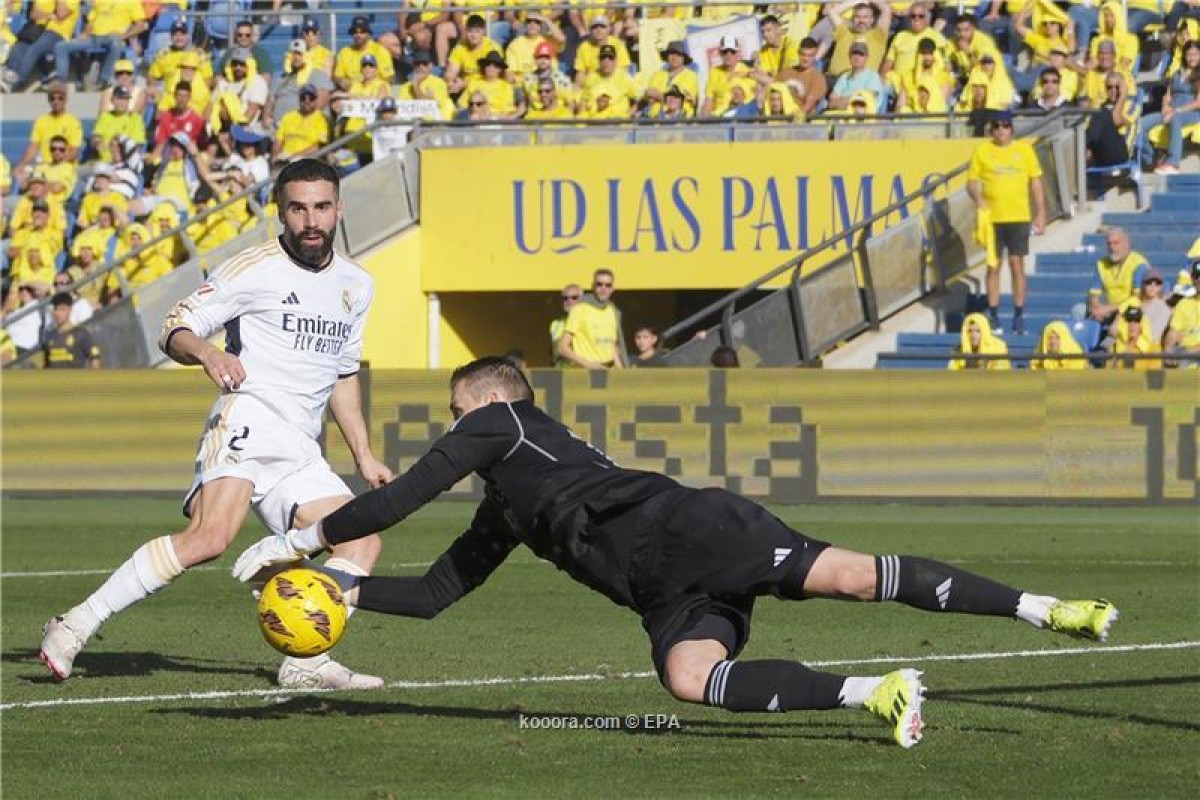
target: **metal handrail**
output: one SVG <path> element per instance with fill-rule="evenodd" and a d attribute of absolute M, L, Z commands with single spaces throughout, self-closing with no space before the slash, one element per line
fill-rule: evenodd
<path fill-rule="evenodd" d="M 1099 351 L 1088 353 L 1050 353 L 1033 351 L 1027 352 L 1017 350 L 1002 354 L 990 353 L 966 353 L 950 350 L 934 350 L 930 349 L 919 353 L 910 351 L 882 352 L 876 354 L 876 358 L 909 361 L 926 361 L 957 360 L 986 362 L 1003 360 L 1030 361 L 1053 360 L 1103 360 L 1107 361 L 1126 360 L 1200 361 L 1200 353 L 1179 352 L 1141 353 L 1116 353 L 1109 351 Z"/>
<path fill-rule="evenodd" d="M 662 332 L 661 338 L 664 342 L 711 316 L 732 307 L 735 303 L 786 272 L 802 265 L 805 261 L 854 235 L 867 229 L 876 222 L 896 212 L 899 208 L 936 190 L 967 170 L 969 165 L 964 163 L 932 183 L 928 183 L 866 219 L 837 234 L 832 235 L 804 253 L 794 257 L 743 287 L 716 301 Z M 1072 110 L 1060 114 L 1061 109 L 1046 117 L 1044 122 L 1025 135 L 1032 135 L 1064 116 L 1078 116 L 1086 118 L 1092 112 L 1085 110 Z"/>

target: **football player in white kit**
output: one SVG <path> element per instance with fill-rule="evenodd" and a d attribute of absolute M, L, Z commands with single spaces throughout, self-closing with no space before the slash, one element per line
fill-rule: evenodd
<path fill-rule="evenodd" d="M 356 460 L 361 476 L 374 487 L 391 481 L 392 472 L 373 456 L 361 408 L 358 372 L 365 322 L 374 291 L 369 273 L 333 251 L 332 238 L 342 214 L 337 173 L 322 161 L 306 159 L 292 162 L 279 173 L 274 190 L 284 231 L 276 240 L 250 248 L 220 265 L 193 294 L 176 304 L 165 320 L 160 346 L 175 362 L 201 366 L 222 393 L 214 404 L 199 443 L 193 484 L 185 499 L 186 530 L 146 542 L 85 601 L 46 623 L 40 657 L 56 678 L 66 680 L 76 656 L 107 618 L 168 585 L 188 568 L 218 558 L 235 538 L 251 505 L 268 529 L 277 534 L 313 523 L 353 498 L 350 490 L 324 460 L 317 441 L 327 405 Z M 310 659 L 286 657 L 278 672 L 279 685 L 289 688 L 381 688 L 382 678 L 356 673 L 324 654 Z M 333 549 L 328 564 L 354 574 L 367 575 L 380 555 L 379 537 L 375 536 Z M 223 351 L 206 340 L 224 326 L 227 345 Z"/>

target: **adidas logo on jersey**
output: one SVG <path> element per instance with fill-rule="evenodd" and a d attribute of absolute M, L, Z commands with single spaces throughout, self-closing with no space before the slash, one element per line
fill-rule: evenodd
<path fill-rule="evenodd" d="M 774 551 L 773 562 L 773 566 L 777 567 L 792 553 L 792 549 L 788 548 L 775 548 Z"/>
<path fill-rule="evenodd" d="M 290 305 L 298 305 L 300 302 L 295 292 L 291 292 L 283 301 L 283 304 Z"/>
<path fill-rule="evenodd" d="M 941 610 L 945 609 L 950 595 L 952 583 L 952 578 L 948 578 L 942 583 L 936 587 L 935 591 Z"/>

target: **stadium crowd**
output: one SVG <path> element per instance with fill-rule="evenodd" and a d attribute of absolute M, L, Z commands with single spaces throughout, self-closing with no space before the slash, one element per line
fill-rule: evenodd
<path fill-rule="evenodd" d="M 353 16 L 344 32 L 350 39 L 338 48 L 317 16 L 297 17 L 292 25 L 276 13 L 322 5 L 304 2 L 81 0 L 4 0 L 2 91 L 44 90 L 49 109 L 35 121 L 27 147 L 15 165 L 0 155 L 5 312 L 46 297 L 66 273 L 75 324 L 128 290 L 161 277 L 194 253 L 208 251 L 256 223 L 255 203 L 271 214 L 266 193 L 238 195 L 289 160 L 311 154 L 379 119 L 410 118 L 469 120 L 672 120 L 701 117 L 800 122 L 850 116 L 865 122 L 878 114 L 966 114 L 982 130 L 993 115 L 1019 107 L 1044 112 L 1069 104 L 1099 110 L 1088 127 L 1089 160 L 1100 167 L 1129 162 L 1140 123 L 1154 147 L 1157 172 L 1176 172 L 1188 138 L 1200 135 L 1200 6 L 1193 2 L 989 0 L 980 3 L 844 2 L 656 6 L 652 3 L 506 3 L 501 0 L 424 0 L 396 13 Z M 672 40 L 656 54 L 643 54 L 641 29 L 657 20 L 713 24 L 753 15 L 762 46 L 732 34 L 719 37 L 706 73 L 685 39 Z M 26 317 L 0 339 L 0 358 L 39 347 L 55 323 Z M 328 157 L 347 171 L 372 160 L 370 135 L 353 139 Z M 99 91 L 94 120 L 87 125 L 66 109 L 72 89 Z M 185 226 L 186 233 L 143 246 L 214 207 L 220 210 Z M 1157 58 L 1154 82 L 1137 83 L 1151 53 Z M 104 281 L 86 280 L 115 260 L 122 266 Z M 268 30 L 286 43 L 272 53 L 262 36 Z M 190 11 L 229 12 L 200 17 Z"/>

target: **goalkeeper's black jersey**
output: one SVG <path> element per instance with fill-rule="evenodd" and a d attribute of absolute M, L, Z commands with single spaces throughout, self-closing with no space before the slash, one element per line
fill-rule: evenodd
<path fill-rule="evenodd" d="M 647 499 L 680 485 L 664 475 L 618 467 L 604 454 L 528 401 L 490 403 L 462 417 L 410 470 L 385 487 L 363 495 L 324 519 L 323 532 L 328 542 L 336 544 L 381 531 L 402 520 L 470 474 L 478 473 L 487 484 L 487 495 L 461 545 L 470 545 L 473 577 L 467 583 L 481 582 L 518 542 L 621 605 L 636 607 L 629 589 L 629 575 L 642 532 L 629 525 L 602 524 Z"/>

